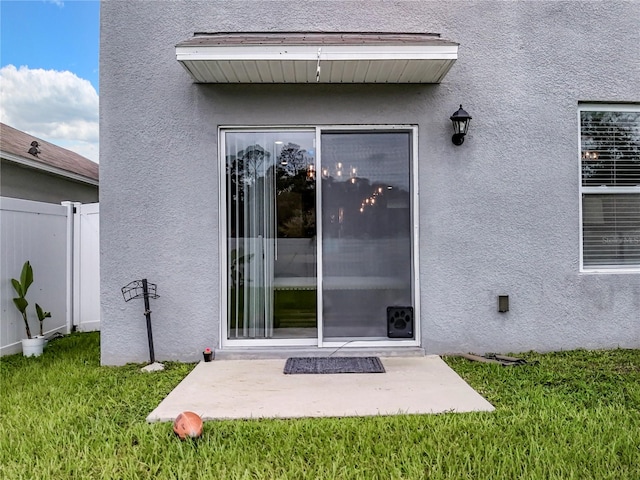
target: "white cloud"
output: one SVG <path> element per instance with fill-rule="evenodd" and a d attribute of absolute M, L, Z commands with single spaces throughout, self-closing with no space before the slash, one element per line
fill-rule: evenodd
<path fill-rule="evenodd" d="M 40 138 L 78 153 L 97 162 L 99 147 L 98 95 L 89 81 L 78 77 L 71 72 L 37 69 L 31 69 L 25 66 L 17 68 L 11 64 L 0 68 L 0 120 L 6 124 Z"/>

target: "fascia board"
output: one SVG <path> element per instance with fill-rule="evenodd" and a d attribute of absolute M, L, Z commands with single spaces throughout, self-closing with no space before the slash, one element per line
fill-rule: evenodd
<path fill-rule="evenodd" d="M 0 158 L 26 167 L 57 175 L 63 177 L 76 181 L 96 186 L 99 186 L 99 181 L 85 176 L 81 175 L 53 166 L 21 157 L 8 152 L 0 151 Z"/>
<path fill-rule="evenodd" d="M 458 53 L 458 45 L 452 45 L 401 46 L 395 45 L 384 46 L 350 45 L 340 46 L 332 45 L 245 45 L 241 46 L 176 46 L 176 57 L 178 61 L 243 61 L 247 60 L 266 61 L 317 61 L 319 57 L 321 61 L 342 60 L 456 60 Z"/>

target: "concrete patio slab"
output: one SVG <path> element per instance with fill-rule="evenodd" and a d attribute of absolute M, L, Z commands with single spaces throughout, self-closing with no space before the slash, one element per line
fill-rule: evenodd
<path fill-rule="evenodd" d="M 370 374 L 307 374 L 287 375 L 283 373 L 285 359 L 249 360 L 219 360 L 200 364 L 147 416 L 147 421 L 173 421 L 182 411 L 195 411 L 205 420 L 222 419 L 319 417 L 359 416 L 453 412 L 491 411 L 495 408 L 475 391 L 438 356 L 418 357 L 381 357 L 386 373 Z"/>

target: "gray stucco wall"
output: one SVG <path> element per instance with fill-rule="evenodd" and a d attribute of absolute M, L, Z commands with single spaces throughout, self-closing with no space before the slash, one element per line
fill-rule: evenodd
<path fill-rule="evenodd" d="M 103 2 L 101 8 L 101 63 L 100 70 L 102 362 L 110 365 L 149 358 L 142 302 L 124 302 L 119 289 L 132 280 L 145 277 L 157 284 L 161 298 L 152 301 L 155 350 L 157 359 L 198 359 L 202 348 L 219 344 L 220 277 L 218 235 L 219 198 L 218 125 L 414 124 L 419 126 L 420 298 L 423 348 L 429 353 L 544 350 L 611 347 L 640 347 L 640 274 L 579 274 L 578 101 L 640 102 L 640 65 L 638 61 L 640 6 L 637 2 L 506 2 L 271 1 Z M 175 58 L 175 45 L 198 31 L 278 31 L 282 30 L 435 32 L 460 44 L 459 59 L 441 85 L 195 85 Z M 452 146 L 449 116 L 461 102 L 473 118 L 470 133 L 462 147 Z M 511 312 L 498 314 L 496 295 L 510 294 Z"/>
<path fill-rule="evenodd" d="M 89 185 L 80 182 L 28 168 L 22 167 L 3 160 L 0 164 L 0 196 L 52 203 L 59 203 L 63 201 L 70 201 L 86 203 L 98 202 L 99 194 L 98 186 Z"/>

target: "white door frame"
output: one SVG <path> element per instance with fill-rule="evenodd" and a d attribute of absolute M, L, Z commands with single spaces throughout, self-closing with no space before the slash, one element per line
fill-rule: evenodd
<path fill-rule="evenodd" d="M 219 330 L 220 348 L 247 347 L 294 347 L 343 348 L 421 346 L 419 268 L 419 234 L 418 129 L 417 125 L 340 125 L 308 126 L 218 126 L 218 165 L 220 169 L 219 180 L 219 252 L 221 275 L 219 298 L 220 302 Z M 410 339 L 329 341 L 323 340 L 322 301 L 322 266 L 323 262 L 322 243 L 322 222 L 318 221 L 318 214 L 321 210 L 322 194 L 320 175 L 316 175 L 317 267 L 317 338 L 283 339 L 229 339 L 227 332 L 227 317 L 228 313 L 227 296 L 228 285 L 227 242 L 225 161 L 225 133 L 246 131 L 257 132 L 284 131 L 315 131 L 316 157 L 316 172 L 322 172 L 321 133 L 329 131 L 355 132 L 360 131 L 405 131 L 411 133 L 412 148 L 410 161 L 411 185 L 411 215 L 413 226 L 413 235 L 411 249 L 413 270 L 412 275 L 412 297 L 414 312 L 414 338 Z"/>

